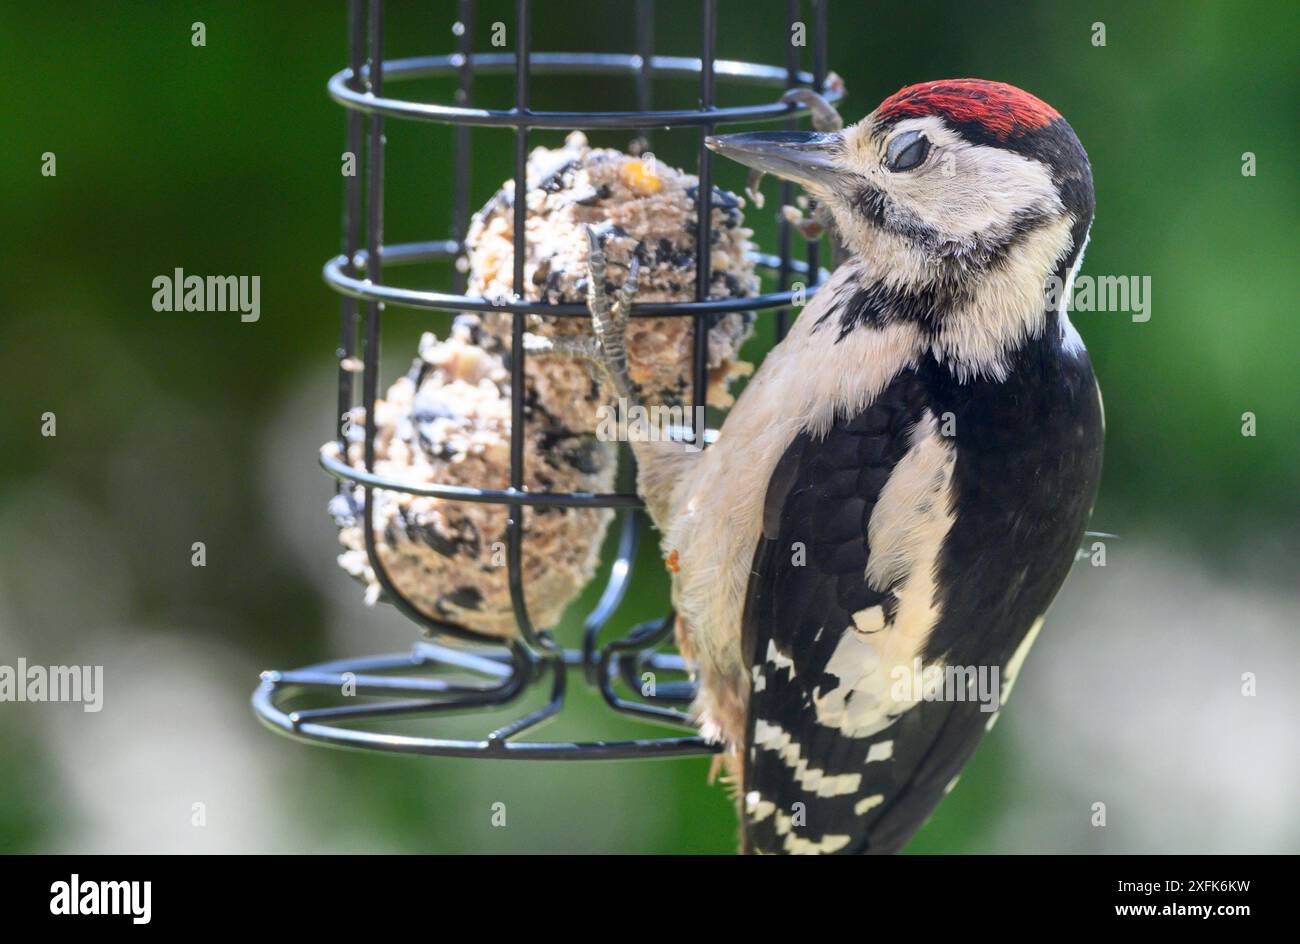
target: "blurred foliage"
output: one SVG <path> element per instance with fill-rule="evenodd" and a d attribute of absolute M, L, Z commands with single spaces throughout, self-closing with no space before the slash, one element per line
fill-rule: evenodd
<path fill-rule="evenodd" d="M 343 113 L 323 92 L 347 52 L 343 4 L 175 2 L 6 5 L 0 9 L 0 71 L 12 93 L 0 163 L 5 203 L 0 348 L 6 355 L 6 409 L 0 412 L 0 536 L 18 519 L 45 522 L 51 543 L 21 548 L 33 580 L 0 574 L 11 639 L 72 638 L 48 600 L 102 586 L 111 597 L 82 600 L 88 636 L 99 624 L 185 628 L 241 653 L 241 670 L 221 679 L 240 724 L 255 725 L 244 704 L 256 667 L 343 655 L 328 649 L 319 573 L 338 581 L 328 540 L 309 564 L 288 554 L 261 480 L 270 416 L 305 384 L 331 377 L 338 301 L 320 282 L 320 265 L 339 245 Z M 1034 2 L 869 4 L 832 1 L 829 61 L 850 89 L 841 111 L 855 121 L 896 88 L 920 80 L 968 75 L 1004 80 L 1039 94 L 1069 118 L 1093 159 L 1099 209 L 1083 273 L 1151 276 L 1152 320 L 1138 324 L 1119 314 L 1076 314 L 1105 391 L 1108 418 L 1107 469 L 1093 527 L 1125 535 L 1160 532 L 1212 559 L 1252 540 L 1261 526 L 1282 531 L 1279 565 L 1294 558 L 1297 449 L 1296 195 L 1297 5 L 1292 2 Z M 536 767 L 344 754 L 274 742 L 296 758 L 277 798 L 306 832 L 327 836 L 343 810 L 353 825 L 344 846 L 428 851 L 584 850 L 728 852 L 735 828 L 723 790 L 704 785 L 705 761 Z M 388 123 L 388 241 L 448 235 L 448 128 Z M 0 779 L 0 850 L 48 848 L 65 820 L 37 736 L 0 724 L 0 769 L 26 771 Z M 1008 801 L 1000 789 L 999 732 L 990 737 L 959 789 L 913 845 L 916 851 L 974 851 Z M 260 274 L 262 320 L 247 326 L 232 315 L 154 313 L 150 280 L 179 266 L 192 273 Z M 631 49 L 631 4 L 538 2 L 534 49 Z M 783 4 L 767 0 L 721 0 L 718 56 L 783 63 Z M 390 3 L 388 57 L 450 49 L 454 3 Z M 535 107 L 628 108 L 630 81 L 539 80 Z M 510 172 L 507 132 L 476 131 L 472 206 L 481 203 Z M 697 4 L 661 1 L 656 23 L 659 54 L 696 55 Z M 626 606 L 627 625 L 663 610 L 666 579 L 648 546 L 641 579 Z M 390 309 L 386 351 L 400 364 L 421 330 L 444 330 L 446 318 Z M 692 130 L 656 131 L 653 148 L 663 160 L 691 167 L 698 142 Z M 326 501 L 331 486 L 305 451 L 290 487 Z M 486 796 L 510 801 L 518 827 L 493 831 L 481 811 Z M 487 48 L 485 23 L 513 23 L 511 3 L 481 3 L 478 48 Z M 655 92 L 661 106 L 692 104 L 691 83 L 663 81 Z M 773 246 L 774 187 L 766 210 L 750 214 L 761 244 Z M 330 434 L 331 398 L 301 418 L 322 441 Z M 478 101 L 509 104 L 509 81 L 483 79 Z M 410 93 L 449 101 L 447 82 L 412 84 Z M 722 103 L 768 97 L 720 82 Z M 42 412 L 58 413 L 58 439 L 37 436 Z M 188 547 L 202 535 L 210 566 L 191 568 Z M 49 551 L 69 544 L 88 549 L 75 564 Z M 724 165 L 718 182 L 738 191 L 743 172 Z M 1259 436 L 1240 436 L 1242 412 L 1258 415 Z M 594 723 L 600 708 L 581 695 L 577 719 Z M 57 177 L 39 175 L 42 153 L 57 154 Z M 206 23 L 207 47 L 190 45 L 192 22 Z M 1245 151 L 1257 154 L 1258 176 L 1241 175 Z M 1106 47 L 1091 45 L 1096 21 L 1106 23 Z M 441 287 L 449 273 L 436 267 L 421 277 Z M 617 136 L 592 134 L 593 143 L 621 145 Z M 393 635 L 374 648 L 396 648 L 407 640 Z M 49 657 L 78 662 L 76 647 Z"/>

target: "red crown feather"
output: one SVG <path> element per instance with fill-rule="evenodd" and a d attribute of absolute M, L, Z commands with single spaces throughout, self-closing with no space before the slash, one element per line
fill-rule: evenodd
<path fill-rule="evenodd" d="M 1061 117 L 1054 108 L 1027 92 L 1005 83 L 978 79 L 956 79 L 922 83 L 907 87 L 886 99 L 877 109 L 877 120 L 892 121 L 904 118 L 937 115 L 952 124 L 977 123 L 997 138 L 1004 140 L 1044 126 Z"/>

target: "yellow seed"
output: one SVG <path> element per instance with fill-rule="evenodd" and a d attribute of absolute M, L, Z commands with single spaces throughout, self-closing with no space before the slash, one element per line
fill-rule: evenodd
<path fill-rule="evenodd" d="M 658 193 L 662 188 L 662 180 L 653 172 L 653 166 L 639 160 L 626 162 L 620 169 L 620 177 L 625 186 L 633 190 L 643 193 Z"/>

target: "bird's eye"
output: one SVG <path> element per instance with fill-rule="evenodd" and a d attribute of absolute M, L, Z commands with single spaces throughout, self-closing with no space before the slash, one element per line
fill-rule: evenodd
<path fill-rule="evenodd" d="M 887 147 L 886 166 L 890 171 L 897 172 L 915 169 L 927 158 L 931 147 L 929 140 L 919 131 L 909 131 L 896 136 Z"/>

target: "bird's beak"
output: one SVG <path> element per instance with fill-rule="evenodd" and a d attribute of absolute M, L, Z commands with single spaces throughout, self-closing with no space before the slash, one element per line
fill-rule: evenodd
<path fill-rule="evenodd" d="M 742 133 L 707 137 L 706 144 L 712 151 L 762 172 L 797 182 L 815 191 L 826 191 L 834 188 L 842 173 L 839 159 L 843 153 L 843 135 L 839 132 L 815 132 L 781 131 Z"/>

